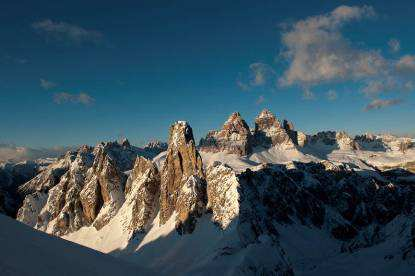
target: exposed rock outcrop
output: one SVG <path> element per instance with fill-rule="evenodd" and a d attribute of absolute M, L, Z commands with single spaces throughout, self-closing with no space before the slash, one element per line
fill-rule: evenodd
<path fill-rule="evenodd" d="M 293 126 L 288 124 L 286 120 L 284 120 L 284 125 L 283 127 L 273 113 L 266 109 L 264 109 L 255 119 L 254 142 L 255 146 L 261 146 L 266 148 L 273 146 L 280 146 L 288 148 L 292 148 L 295 147 L 295 144 L 290 135 L 289 135 L 291 131 L 294 131 Z"/>
<path fill-rule="evenodd" d="M 77 230 L 83 226 L 87 225 L 79 195 L 84 185 L 87 171 L 92 165 L 93 159 L 92 148 L 87 146 L 82 146 L 78 151 L 75 159 L 71 164 L 69 169 L 61 178 L 58 184 L 49 190 L 47 201 L 44 207 L 37 218 L 36 228 L 55 235 L 63 235 Z"/>
<path fill-rule="evenodd" d="M 206 202 L 206 184 L 202 161 L 201 157 L 196 149 L 192 130 L 187 122 L 180 121 L 170 126 L 167 156 L 162 169 L 161 178 L 160 211 L 160 224 L 164 224 L 175 212 L 177 214 L 176 223 L 178 231 L 182 233 L 188 233 L 193 231 L 196 218 L 202 214 L 204 210 Z"/>
<path fill-rule="evenodd" d="M 115 215 L 124 202 L 124 191 L 127 178 L 125 172 L 132 169 L 137 155 L 143 151 L 138 148 L 131 146 L 127 139 L 119 142 L 102 143 L 93 148 L 84 145 L 76 151 L 69 152 L 62 158 L 51 165 L 33 179 L 22 186 L 19 191 L 26 197 L 18 213 L 18 220 L 44 231 L 57 235 L 63 235 L 77 230 L 81 227 L 91 225 L 99 229 L 109 222 Z"/>
<path fill-rule="evenodd" d="M 102 228 L 117 212 L 125 200 L 124 195 L 125 184 L 127 177 L 124 172 L 132 169 L 138 152 L 128 143 L 124 143 L 120 144 L 115 142 L 103 143 L 94 148 L 94 154 L 95 158 L 91 168 L 88 172 L 85 180 L 86 184 L 80 193 L 80 199 L 86 219 L 89 223 L 93 223 L 93 226 L 98 229 Z"/>
<path fill-rule="evenodd" d="M 62 177 L 69 169 L 72 163 L 76 159 L 77 153 L 76 151 L 69 151 L 60 159 L 50 165 L 35 177 L 21 186 L 20 186 L 18 190 L 21 197 L 24 198 L 22 205 L 18 211 L 17 216 L 18 220 L 35 228 L 38 218 L 38 216 L 45 205 L 47 201 L 49 191 L 59 183 Z"/>
<path fill-rule="evenodd" d="M 311 136 L 309 140 L 309 144 L 312 145 L 331 147 L 334 149 L 347 150 L 356 150 L 360 149 L 359 144 L 346 133 L 347 132 L 342 131 L 338 132 L 334 131 L 326 131 L 322 132 L 319 132 L 315 135 Z"/>
<path fill-rule="evenodd" d="M 226 229 L 229 225 L 239 214 L 239 194 L 240 190 L 239 183 L 237 176 L 233 169 L 224 164 L 216 162 L 207 168 L 207 195 L 208 199 L 207 208 L 212 211 L 212 220 L 223 229 Z"/>
<path fill-rule="evenodd" d="M 125 201 L 119 213 L 123 214 L 124 225 L 131 234 L 145 231 L 154 218 L 157 213 L 159 205 L 160 187 L 160 175 L 156 165 L 151 161 L 143 157 L 137 157 L 134 167 L 127 181 L 125 191 Z"/>
<path fill-rule="evenodd" d="M 224 124 L 222 129 L 219 131 L 210 131 L 205 138 L 201 139 L 199 146 L 201 151 L 212 152 L 225 152 L 242 156 L 249 155 L 252 151 L 252 145 L 253 139 L 249 127 L 245 121 L 238 112 L 234 112 L 228 119 Z"/>
<path fill-rule="evenodd" d="M 162 152 L 166 151 L 168 147 L 168 144 L 164 142 L 161 142 L 157 140 L 152 140 L 154 141 L 151 141 L 144 146 L 144 150 L 147 152 L 151 153 L 155 156 Z"/>

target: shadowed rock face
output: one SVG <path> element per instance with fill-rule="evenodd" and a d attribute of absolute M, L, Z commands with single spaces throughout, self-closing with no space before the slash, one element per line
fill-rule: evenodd
<path fill-rule="evenodd" d="M 191 232 L 193 230 L 195 219 L 202 214 L 205 205 L 206 189 L 205 176 L 201 157 L 196 149 L 191 127 L 185 122 L 177 122 L 170 127 L 167 155 L 162 169 L 161 180 L 160 209 L 160 224 L 164 224 L 172 215 L 175 211 L 177 214 L 177 229 L 183 233 Z"/>
<path fill-rule="evenodd" d="M 23 184 L 31 179 L 37 175 L 42 169 L 43 162 L 25 161 L 25 162 L 15 163 L 0 163 L 0 207 L 0 212 L 11 217 L 15 218 L 18 210 L 22 204 L 24 198 L 19 194 L 19 186 Z"/>
<path fill-rule="evenodd" d="M 5 198 L 4 194 L 0 191 L 0 213 L 6 214 L 4 213 L 6 213 L 5 208 Z"/>
<path fill-rule="evenodd" d="M 98 229 L 102 228 L 113 217 L 124 202 L 124 187 L 127 177 L 123 172 L 132 168 L 137 155 L 136 151 L 132 148 L 128 142 L 120 143 L 107 143 L 97 146 L 94 151 L 95 160 L 87 175 L 85 187 L 81 191 L 80 196 L 85 216 L 89 222 L 93 222 L 93 226 Z"/>
<path fill-rule="evenodd" d="M 224 124 L 222 130 L 218 131 L 213 131 L 209 132 L 205 138 L 201 139 L 199 146 L 201 150 L 208 152 L 217 152 L 221 151 L 229 153 L 236 154 L 242 156 L 250 154 L 252 151 L 252 136 L 249 127 L 238 112 L 234 112 Z"/>

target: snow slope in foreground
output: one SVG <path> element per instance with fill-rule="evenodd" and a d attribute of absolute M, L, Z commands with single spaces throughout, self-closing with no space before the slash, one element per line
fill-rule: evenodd
<path fill-rule="evenodd" d="M 7 275 L 150 275 L 149 271 L 128 263 L 116 258 L 59 238 L 55 237 L 49 235 L 31 228 L 6 216 L 0 215 L 0 275 L 6 276 Z"/>

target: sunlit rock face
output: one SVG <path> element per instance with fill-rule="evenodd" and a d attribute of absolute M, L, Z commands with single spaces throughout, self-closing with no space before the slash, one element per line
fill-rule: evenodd
<path fill-rule="evenodd" d="M 343 131 L 338 132 L 334 131 L 322 131 L 324 132 L 319 132 L 315 135 L 310 136 L 308 140 L 309 145 L 330 147 L 334 149 L 347 150 L 357 150 L 361 148 L 358 143 L 345 132 Z"/>
<path fill-rule="evenodd" d="M 250 131 L 249 127 L 245 121 L 238 112 L 236 112 L 231 114 L 231 115 L 228 119 L 224 124 L 222 129 L 218 131 L 210 131 L 205 138 L 201 139 L 199 146 L 201 151 L 212 152 L 224 152 L 238 155 L 243 156 L 250 154 L 252 152 L 252 148 L 253 138 Z"/>
<path fill-rule="evenodd" d="M 164 224 L 175 212 L 177 215 L 177 226 L 178 230 L 184 233 L 193 231 L 196 218 L 202 214 L 205 207 L 206 197 L 206 183 L 203 168 L 202 160 L 196 148 L 192 130 L 187 122 L 179 121 L 171 126 L 169 132 L 169 138 L 167 154 L 162 170 L 161 177 L 160 210 L 160 224 Z"/>
<path fill-rule="evenodd" d="M 160 174 L 156 166 L 152 161 L 142 157 L 137 157 L 134 167 L 127 181 L 125 189 L 125 201 L 120 212 L 125 214 L 125 218 L 124 223 L 126 224 L 127 230 L 133 233 L 144 232 L 152 221 L 157 213 L 159 205 L 160 187 Z"/>
<path fill-rule="evenodd" d="M 228 166 L 219 162 L 216 162 L 208 167 L 206 172 L 207 178 L 207 199 L 208 197 L 207 209 L 212 210 L 212 220 L 223 229 L 226 229 L 230 224 L 239 214 L 239 182 L 236 173 Z"/>
<path fill-rule="evenodd" d="M 59 183 L 49 190 L 47 200 L 45 205 L 39 213 L 35 228 L 57 235 L 62 235 L 66 233 L 75 231 L 87 224 L 85 218 L 79 195 L 84 185 L 87 171 L 91 166 L 93 162 L 92 147 L 84 146 L 79 149 L 75 158 L 69 167 L 69 169 L 60 179 Z"/>
<path fill-rule="evenodd" d="M 94 154 L 95 158 L 91 169 L 87 172 L 86 183 L 80 194 L 80 197 L 85 216 L 88 222 L 93 223 L 94 228 L 101 229 L 117 212 L 124 201 L 124 188 L 127 177 L 124 172 L 131 169 L 133 166 L 138 153 L 135 150 L 128 142 L 121 143 L 113 142 L 101 144 L 94 148 Z"/>
<path fill-rule="evenodd" d="M 296 146 L 289 134 L 290 131 L 293 131 L 293 126 L 289 125 L 292 129 L 287 126 L 288 125 L 287 121 L 284 121 L 284 125 L 288 128 L 283 127 L 273 113 L 266 109 L 265 109 L 255 118 L 254 143 L 255 146 L 261 146 L 265 148 L 275 146 L 280 146 L 288 148 L 292 148 Z"/>
<path fill-rule="evenodd" d="M 125 200 L 124 193 L 127 176 L 125 172 L 132 169 L 137 156 L 143 150 L 131 146 L 128 140 L 117 142 L 100 143 L 94 148 L 84 145 L 76 151 L 68 152 L 64 157 L 53 163 L 30 181 L 20 187 L 19 191 L 24 197 L 23 205 L 18 212 L 18 220 L 44 231 L 57 235 L 63 235 L 77 230 L 83 226 L 93 225 L 97 229 L 101 228 L 113 218 Z"/>

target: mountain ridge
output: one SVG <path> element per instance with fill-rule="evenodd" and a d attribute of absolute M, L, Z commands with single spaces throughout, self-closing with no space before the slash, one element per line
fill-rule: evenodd
<path fill-rule="evenodd" d="M 207 274 L 215 267 L 224 273 L 255 275 L 261 274 L 280 275 L 311 273 L 314 266 L 323 267 L 328 264 L 309 257 L 306 266 L 299 264 L 297 255 L 287 255 L 289 248 L 283 246 L 289 239 L 280 234 L 290 227 L 295 231 L 308 227 L 307 235 L 312 233 L 330 242 L 330 249 L 337 258 L 387 244 L 391 224 L 399 221 L 402 233 L 408 233 L 399 241 L 400 247 L 392 246 L 388 248 L 407 269 L 413 265 L 415 224 L 413 220 L 415 201 L 415 178 L 411 172 L 400 169 L 381 170 L 379 164 L 395 166 L 394 162 L 411 161 L 415 156 L 413 142 L 403 138 L 385 137 L 365 135 L 352 138 L 343 132 L 324 132 L 314 135 L 307 135 L 294 129 L 293 124 L 287 121 L 280 122 L 268 109 L 257 116 L 255 129 L 251 130 L 239 113 L 233 113 L 225 123 L 222 130 L 209 133 L 206 139 L 196 145 L 190 125 L 184 121 L 178 121 L 170 127 L 167 151 L 149 152 L 131 146 L 128 141 L 101 143 L 94 147 L 83 146 L 76 151 L 69 152 L 18 189 L 25 198 L 16 218 L 35 228 L 134 262 L 148 262 L 148 268 L 156 269 L 160 262 L 167 266 L 158 270 L 164 273 L 194 273 Z M 183 251 L 194 240 L 207 248 L 191 249 L 189 254 Z M 208 245 L 202 242 L 207 236 L 215 243 Z M 167 265 L 173 256 L 180 262 Z M 161 143 L 153 143 L 156 147 L 165 145 Z M 264 258 L 255 260 L 256 254 Z"/>

